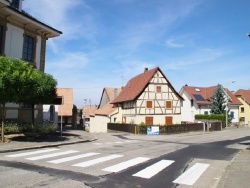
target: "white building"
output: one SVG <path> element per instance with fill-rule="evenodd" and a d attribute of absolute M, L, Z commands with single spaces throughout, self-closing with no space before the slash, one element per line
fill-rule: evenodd
<path fill-rule="evenodd" d="M 205 87 L 187 86 L 183 86 L 180 92 L 180 94 L 184 99 L 182 106 L 182 116 L 181 118 L 183 122 L 194 122 L 195 120 L 195 115 L 198 114 L 211 114 L 211 110 L 210 106 L 211 104 L 210 99 L 214 93 L 215 89 L 216 90 L 217 86 Z M 233 118 L 232 122 L 239 122 L 239 107 L 242 103 L 236 98 L 234 94 L 227 89 L 224 89 L 225 95 L 228 101 L 227 105 L 230 110 L 230 113 Z"/>
<path fill-rule="evenodd" d="M 8 57 L 21 59 L 28 62 L 35 68 L 39 70 L 44 72 L 45 66 L 46 45 L 46 41 L 50 38 L 59 36 L 62 32 L 57 30 L 50 26 L 38 20 L 24 11 L 22 9 L 22 3 L 25 3 L 21 0 L 14 0 L 10 1 L 6 0 L 0 0 L 0 55 Z M 6 104 L 6 119 L 13 120 L 28 121 L 31 119 L 30 106 L 25 104 Z M 42 105 L 35 105 L 35 121 L 42 121 L 43 112 L 42 111 Z"/>
<path fill-rule="evenodd" d="M 147 125 L 168 125 L 177 124 L 181 123 L 181 103 L 183 99 L 175 89 L 159 67 L 148 70 L 146 67 L 143 73 L 136 76 L 129 81 L 115 100 L 110 102 L 119 108 L 119 112 L 122 119 L 117 120 L 123 123 L 128 123 L 139 124 L 143 123 Z"/>

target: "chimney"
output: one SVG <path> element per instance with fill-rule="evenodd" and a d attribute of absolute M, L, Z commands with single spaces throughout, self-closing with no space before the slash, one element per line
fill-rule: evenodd
<path fill-rule="evenodd" d="M 144 68 L 144 73 L 148 71 L 148 68 Z"/>
<path fill-rule="evenodd" d="M 116 87 L 114 90 L 114 100 L 116 98 L 118 93 L 116 92 L 118 92 Z"/>

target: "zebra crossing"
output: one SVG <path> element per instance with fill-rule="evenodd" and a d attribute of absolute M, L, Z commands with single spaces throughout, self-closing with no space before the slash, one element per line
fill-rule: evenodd
<path fill-rule="evenodd" d="M 135 140 L 126 140 L 124 141 L 107 142 L 95 142 L 91 144 L 98 146 L 113 145 L 121 145 L 131 143 L 136 143 L 141 142 L 143 141 Z"/>
<path fill-rule="evenodd" d="M 61 151 L 61 149 L 53 148 L 49 149 L 44 149 L 33 151 L 23 152 L 9 155 L 5 155 L 6 158 L 24 158 L 24 160 L 35 161 L 46 160 L 46 163 L 57 164 L 72 162 L 75 164 L 69 164 L 70 166 L 80 168 L 85 168 L 91 166 L 97 167 L 98 164 L 102 164 L 108 161 L 111 161 L 117 159 L 121 159 L 121 162 L 111 165 L 100 169 L 106 172 L 116 173 L 127 169 L 136 165 L 144 163 L 151 159 L 147 157 L 137 157 L 127 160 L 123 160 L 124 155 L 118 154 L 103 154 L 106 156 L 101 156 L 101 153 L 92 152 L 86 153 L 82 153 L 76 150 L 69 150 Z M 192 185 L 196 182 L 209 167 L 209 164 L 201 163 L 196 163 L 189 168 L 177 178 L 172 182 L 177 184 Z M 141 178 L 145 179 L 149 179 L 155 176 L 162 171 L 177 161 L 172 160 L 162 159 L 147 167 L 131 175 L 133 177 Z"/>

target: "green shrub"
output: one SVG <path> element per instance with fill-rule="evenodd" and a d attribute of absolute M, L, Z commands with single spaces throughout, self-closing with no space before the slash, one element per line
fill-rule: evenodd
<path fill-rule="evenodd" d="M 142 123 L 141 121 L 140 126 L 146 126 L 146 125 L 143 121 Z"/>
<path fill-rule="evenodd" d="M 226 115 L 224 114 L 196 114 L 195 117 L 196 120 L 217 120 L 225 122 L 226 120 Z"/>
<path fill-rule="evenodd" d="M 6 122 L 4 132 L 5 130 L 6 135 L 7 134 L 19 133 L 20 131 L 18 124 L 13 122 Z"/>
<path fill-rule="evenodd" d="M 22 132 L 25 133 L 35 133 L 40 134 L 53 133 L 57 131 L 58 126 L 55 124 L 51 123 L 47 123 L 45 124 L 38 124 L 34 125 L 30 124 L 24 124 L 22 127 Z"/>

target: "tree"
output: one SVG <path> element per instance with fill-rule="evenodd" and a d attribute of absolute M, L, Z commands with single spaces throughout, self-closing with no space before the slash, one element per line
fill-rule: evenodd
<path fill-rule="evenodd" d="M 22 102 L 29 104 L 31 104 L 32 121 L 32 125 L 34 125 L 34 108 L 35 104 L 40 104 L 47 103 L 45 104 L 53 103 L 54 98 L 57 96 L 56 91 L 57 82 L 51 75 L 44 73 L 40 71 L 35 71 L 31 78 L 26 82 L 26 90 L 23 90 L 24 93 L 22 98 Z"/>
<path fill-rule="evenodd" d="M 4 130 L 5 124 L 6 110 L 6 106 L 5 108 L 6 103 L 19 103 L 21 100 L 22 95 L 19 95 L 24 93 L 25 87 L 25 82 L 30 79 L 34 71 L 34 69 L 27 63 L 21 60 L 17 59 L 13 59 L 6 57 L 4 57 L 0 56 L 0 104 L 2 107 L 2 112 L 1 116 L 2 120 L 2 133 L 1 131 L 2 142 L 4 142 Z"/>
<path fill-rule="evenodd" d="M 223 87 L 219 84 L 214 92 L 214 93 L 210 99 L 211 103 L 210 108 L 211 106 L 211 113 L 214 114 L 225 114 L 227 113 L 228 120 L 227 120 L 229 124 L 232 120 L 232 116 L 230 115 L 229 114 L 230 110 L 226 109 L 227 104 L 227 100 L 225 96 L 225 91 Z"/>
<path fill-rule="evenodd" d="M 218 85 L 215 91 L 214 92 L 214 93 L 210 99 L 211 103 L 211 113 L 214 114 L 223 114 L 225 113 L 226 103 L 225 93 L 223 87 L 220 85 Z"/>

